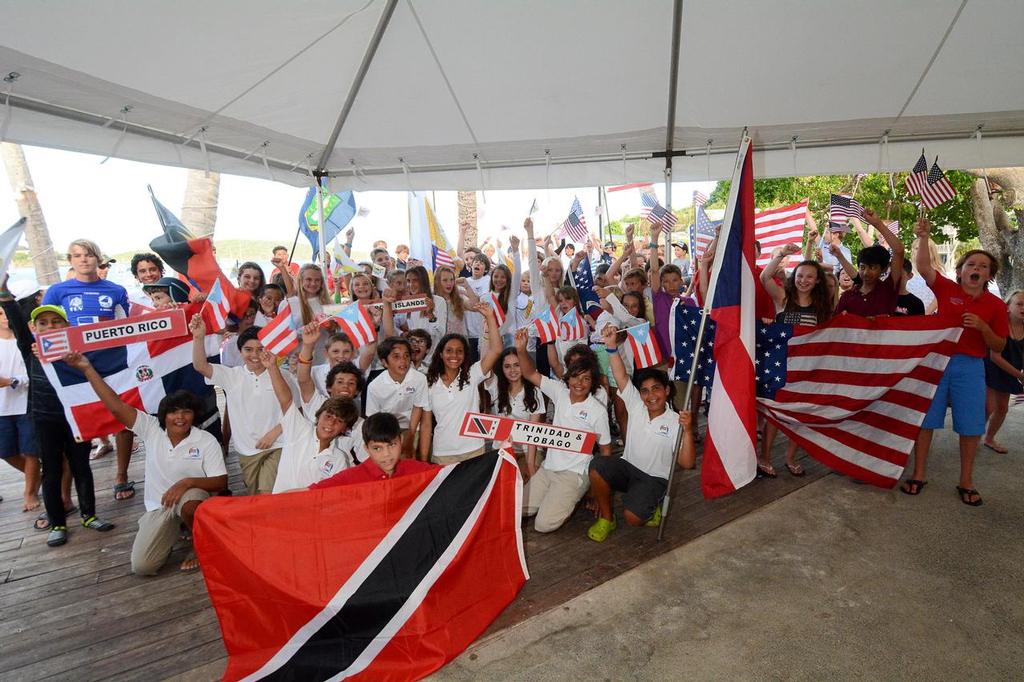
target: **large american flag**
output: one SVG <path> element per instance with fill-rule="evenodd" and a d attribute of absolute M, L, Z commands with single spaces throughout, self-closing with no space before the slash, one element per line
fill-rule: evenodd
<path fill-rule="evenodd" d="M 829 220 L 839 222 L 846 223 L 848 218 L 861 218 L 863 214 L 863 206 L 851 196 L 844 195 L 830 194 L 829 213 Z"/>
<path fill-rule="evenodd" d="M 761 254 L 757 259 L 756 264 L 761 267 L 765 267 L 772 260 L 772 250 L 790 243 L 802 244 L 807 202 L 800 202 L 793 204 L 767 210 L 755 214 L 754 222 L 755 226 L 755 238 L 761 244 Z M 794 267 L 803 257 L 796 255 L 790 257 L 783 263 L 783 267 Z"/>
<path fill-rule="evenodd" d="M 695 224 L 690 226 L 690 250 L 696 260 L 701 257 L 715 237 L 717 226 L 721 224 L 721 221 L 711 221 L 704 210 L 703 205 L 696 208 Z"/>
<path fill-rule="evenodd" d="M 952 199 L 957 195 L 955 190 L 937 164 L 937 160 L 926 174 L 927 163 L 923 153 L 905 183 L 908 193 L 912 195 L 919 195 L 923 204 L 927 209 L 932 209 Z"/>
<path fill-rule="evenodd" d="M 899 480 L 951 353 L 955 353 L 961 329 L 933 316 L 869 318 L 843 314 L 821 327 L 794 326 L 785 324 L 758 325 L 755 366 L 759 411 L 817 460 L 842 474 L 883 487 L 893 487 Z M 675 379 L 688 379 L 701 310 L 679 305 L 674 311 L 670 329 L 676 362 Z M 709 386 L 716 370 L 712 351 L 716 330 L 710 319 L 706 328 L 695 384 Z"/>
<path fill-rule="evenodd" d="M 666 208 L 660 205 L 652 193 L 643 193 L 641 198 L 643 206 L 647 213 L 646 218 L 653 224 L 661 224 L 663 232 L 670 234 L 678 219 L 673 212 Z"/>
<path fill-rule="evenodd" d="M 578 199 L 579 198 L 575 198 L 568 216 L 562 225 L 561 233 L 568 236 L 575 242 L 581 244 L 587 244 L 589 233 L 586 226 L 583 210 Z"/>

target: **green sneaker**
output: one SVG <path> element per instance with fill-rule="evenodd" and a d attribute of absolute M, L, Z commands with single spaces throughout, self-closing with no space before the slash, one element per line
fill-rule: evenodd
<path fill-rule="evenodd" d="M 608 536 L 616 527 L 615 519 L 609 520 L 602 518 L 598 518 L 596 522 L 589 528 L 587 534 L 590 539 L 596 542 L 604 542 Z"/>
<path fill-rule="evenodd" d="M 659 527 L 662 521 L 662 514 L 661 505 L 659 504 L 649 519 L 643 524 L 647 527 Z"/>

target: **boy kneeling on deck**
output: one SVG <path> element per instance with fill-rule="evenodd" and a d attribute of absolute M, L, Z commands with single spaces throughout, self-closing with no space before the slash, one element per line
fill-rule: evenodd
<path fill-rule="evenodd" d="M 661 522 L 660 503 L 666 492 L 668 478 L 674 460 L 682 468 L 689 469 L 695 467 L 695 447 L 693 433 L 693 414 L 688 411 L 678 414 L 667 407 L 671 394 L 671 383 L 665 371 L 652 368 L 636 370 L 631 383 L 618 350 L 617 329 L 611 324 L 603 329 L 603 339 L 609 358 L 609 364 L 628 414 L 624 451 L 622 457 L 596 457 L 591 460 L 589 472 L 591 494 L 598 507 L 598 520 L 588 529 L 588 538 L 602 543 L 616 526 L 612 503 L 613 491 L 623 492 L 624 518 L 629 525 L 657 527 Z M 683 429 L 678 452 L 673 452 L 679 427 Z"/>
<path fill-rule="evenodd" d="M 211 495 L 227 487 L 227 476 L 220 444 L 212 435 L 193 426 L 194 419 L 202 412 L 202 404 L 198 397 L 188 391 L 178 391 L 164 397 L 160 402 L 156 418 L 122 401 L 116 392 L 110 388 L 84 355 L 72 352 L 62 358 L 66 364 L 81 371 L 105 406 L 123 425 L 138 435 L 145 442 L 145 513 L 139 520 L 139 529 L 130 552 L 132 572 L 139 575 L 155 575 L 166 561 L 179 534 L 179 526 L 182 521 L 191 529 L 195 513 L 200 503 Z M 192 553 L 180 564 L 183 572 L 196 570 L 200 566 Z"/>

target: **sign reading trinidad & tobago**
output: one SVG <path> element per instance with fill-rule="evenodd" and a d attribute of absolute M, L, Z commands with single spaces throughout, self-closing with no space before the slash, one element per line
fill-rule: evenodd
<path fill-rule="evenodd" d="M 85 352 L 114 347 L 119 347 L 131 343 L 151 341 L 177 337 L 187 334 L 188 330 L 183 309 L 176 309 L 151 313 L 139 317 L 118 319 L 74 327 L 70 327 L 38 335 L 37 340 L 40 359 L 46 362 L 51 362 L 70 352 Z"/>
<path fill-rule="evenodd" d="M 472 412 L 465 414 L 459 435 L 498 441 L 507 441 L 517 444 L 536 446 L 589 454 L 593 449 L 596 438 L 596 433 L 527 421 Z"/>

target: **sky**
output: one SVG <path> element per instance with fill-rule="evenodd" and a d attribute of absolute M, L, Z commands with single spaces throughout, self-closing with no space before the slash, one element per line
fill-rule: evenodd
<path fill-rule="evenodd" d="M 148 242 L 159 234 L 160 227 L 145 186 L 150 185 L 158 199 L 172 211 L 180 215 L 187 170 L 178 168 L 113 159 L 101 163 L 102 157 L 52 149 L 25 147 L 25 154 L 56 252 L 63 253 L 71 240 L 84 237 L 95 240 L 105 252 L 116 253 L 132 250 L 148 250 Z M 299 209 L 307 190 L 264 179 L 222 175 L 215 238 L 267 240 L 290 244 L 295 236 Z M 574 197 L 579 197 L 590 231 L 597 233 L 597 189 L 593 188 L 547 189 L 478 192 L 478 239 L 508 234 L 504 226 L 514 227 L 521 234 L 522 221 L 535 198 L 540 211 L 533 216 L 538 237 L 566 218 Z M 368 252 L 374 239 L 385 239 L 391 248 L 400 243 L 409 243 L 407 193 L 403 191 L 356 192 L 357 205 L 370 211 L 352 221 L 356 231 L 354 250 L 357 254 Z M 435 212 L 451 243 L 457 233 L 457 197 L 454 191 L 436 191 Z M 627 190 L 608 194 L 607 215 L 613 220 L 640 212 L 639 191 Z M 0 230 L 20 218 L 9 182 L 0 182 Z M 715 182 L 673 183 L 676 206 L 688 204 L 695 189 L 709 195 Z M 664 183 L 654 185 L 660 200 L 664 203 Z"/>

